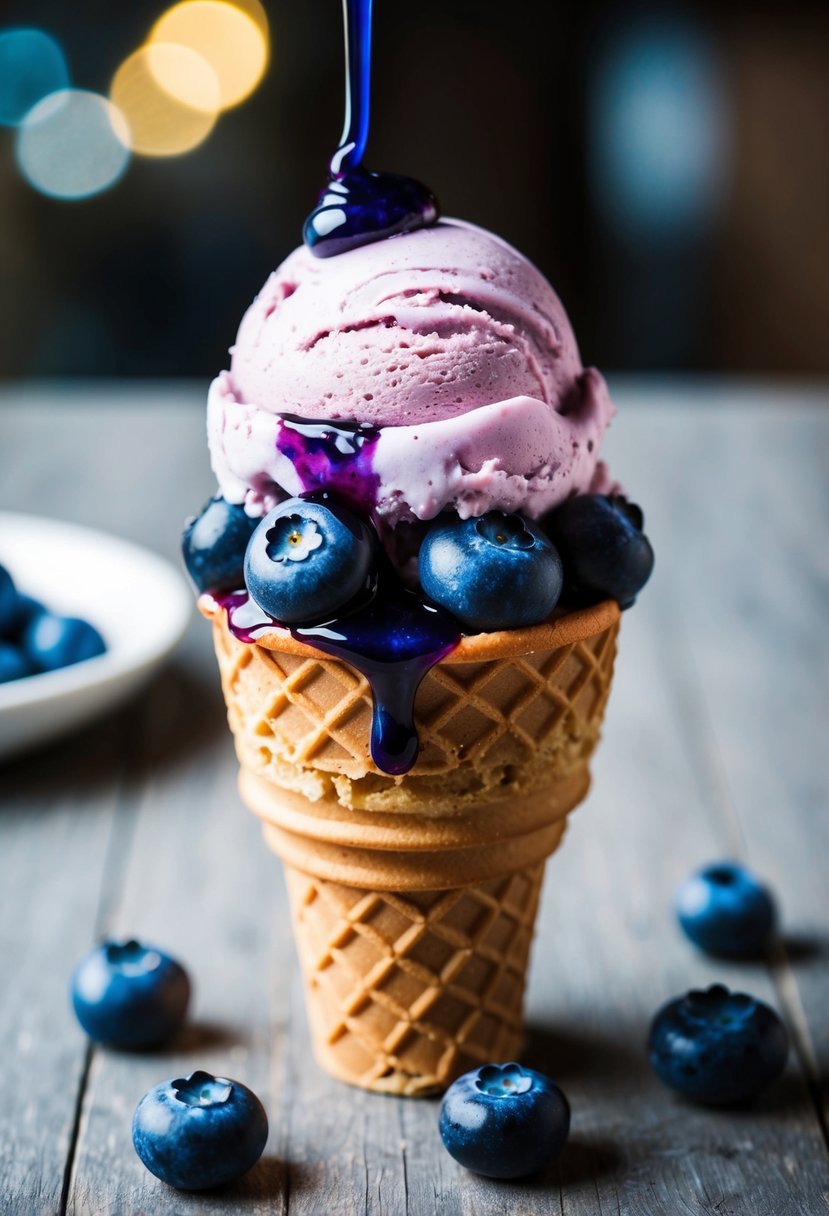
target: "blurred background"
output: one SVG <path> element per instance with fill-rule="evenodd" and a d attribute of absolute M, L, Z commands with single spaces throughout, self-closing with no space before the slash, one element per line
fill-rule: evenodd
<path fill-rule="evenodd" d="M 585 360 L 613 370 L 694 370 L 813 375 L 829 372 L 829 9 L 824 3 L 625 4 L 419 0 L 414 6 L 376 0 L 371 166 L 419 176 L 437 192 L 445 214 L 463 216 L 503 234 L 532 258 L 553 281 L 572 317 Z M 162 0 L 1 0 L 0 28 L 0 377 L 96 376 L 209 377 L 224 365 L 240 316 L 270 270 L 295 246 L 337 142 L 342 120 L 342 38 L 339 0 L 190 0 L 171 8 Z"/>

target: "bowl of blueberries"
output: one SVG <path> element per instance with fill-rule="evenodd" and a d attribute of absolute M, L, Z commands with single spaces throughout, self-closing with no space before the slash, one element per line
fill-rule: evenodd
<path fill-rule="evenodd" d="M 131 694 L 147 679 L 180 640 L 192 610 L 190 596 L 182 576 L 161 558 L 129 542 L 65 522 L 8 512 L 0 512 L 0 761 L 78 727 Z"/>

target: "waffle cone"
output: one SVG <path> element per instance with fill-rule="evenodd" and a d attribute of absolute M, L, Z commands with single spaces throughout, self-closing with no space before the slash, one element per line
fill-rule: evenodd
<path fill-rule="evenodd" d="M 410 1094 L 437 1092 L 470 1067 L 519 1053 L 523 992 L 545 860 L 560 844 L 568 812 L 582 800 L 589 786 L 588 760 L 596 744 L 612 678 L 619 611 L 611 602 L 564 615 L 531 629 L 467 637 L 424 677 L 415 705 L 420 752 L 412 771 L 396 778 L 380 772 L 370 758 L 371 692 L 357 671 L 276 629 L 249 645 L 235 640 L 213 601 L 204 596 L 199 607 L 211 618 L 229 719 L 241 765 L 240 790 L 245 803 L 261 818 L 267 842 L 283 860 L 316 1057 L 333 1076 L 369 1089 Z"/>

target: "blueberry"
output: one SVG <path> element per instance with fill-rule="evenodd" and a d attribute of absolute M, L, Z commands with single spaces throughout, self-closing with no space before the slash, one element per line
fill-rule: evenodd
<path fill-rule="evenodd" d="M 480 517 L 463 520 L 455 518 L 438 521 L 425 538 L 420 549 L 418 570 L 422 588 L 428 597 L 454 615 L 469 632 L 478 632 L 517 628 L 546 620 L 558 601 L 562 586 L 562 565 L 557 551 L 539 527 L 518 515 L 491 511 Z"/>
<path fill-rule="evenodd" d="M 71 996 L 77 1019 L 91 1039 L 123 1047 L 136 1048 L 158 1045 L 171 1037 L 184 1021 L 190 997 L 190 981 L 183 967 L 162 951 L 134 940 L 122 942 L 106 941 L 93 950 L 78 963 L 72 975 Z"/>
<path fill-rule="evenodd" d="M 137 1154 L 149 1171 L 166 1183 L 181 1190 L 203 1190 L 229 1182 L 247 1172 L 262 1155 L 268 1135 L 268 1121 L 262 1103 L 251 1090 L 239 1082 L 198 1070 L 187 1077 L 164 1082 L 145 1094 L 136 1108 L 132 1128 L 133 1143 Z"/>
<path fill-rule="evenodd" d="M 789 1050 L 788 1034 L 777 1013 L 766 1004 L 747 994 L 730 992 L 724 985 L 716 984 L 703 991 L 695 990 L 669 1002 L 659 1010 L 652 1023 L 648 1046 L 650 1063 L 659 1078 L 668 1086 L 701 1103 L 723 1105 L 740 1102 L 758 1095 L 783 1071 Z"/>
<path fill-rule="evenodd" d="M 12 616 L 5 636 L 14 641 L 19 641 L 25 629 L 34 618 L 46 611 L 44 604 L 30 596 L 18 593 Z"/>
<path fill-rule="evenodd" d="M 654 562 L 653 549 L 641 529 L 643 519 L 641 509 L 620 496 L 580 495 L 566 501 L 544 518 L 543 525 L 559 551 L 564 567 L 566 594 L 576 602 L 596 602 L 604 598 L 615 598 L 623 608 L 629 607 L 650 576 Z"/>
<path fill-rule="evenodd" d="M 311 624 L 330 618 L 370 585 L 374 569 L 375 547 L 369 527 L 356 516 L 339 506 L 294 498 L 282 503 L 265 516 L 250 539 L 245 560 L 245 580 L 250 597 L 274 619 L 285 624 Z"/>
<path fill-rule="evenodd" d="M 21 643 L 34 668 L 40 672 L 57 670 L 105 653 L 106 646 L 99 632 L 88 622 L 79 618 L 58 616 L 48 611 L 43 611 L 32 618 L 22 632 Z"/>
<path fill-rule="evenodd" d="M 439 1130 L 443 1144 L 452 1157 L 469 1170 L 493 1178 L 517 1178 L 535 1172 L 558 1155 L 567 1139 L 570 1123 L 570 1108 L 564 1093 L 545 1075 L 514 1063 L 489 1064 L 465 1074 L 450 1086 L 442 1101 L 439 1118 Z"/>
<path fill-rule="evenodd" d="M 182 539 L 183 558 L 190 577 L 199 592 L 207 591 L 217 593 L 239 590 L 244 586 L 244 557 L 248 542 L 259 521 L 247 515 L 242 506 L 230 504 L 220 496 L 215 496 L 205 506 L 199 515 L 187 522 Z"/>
<path fill-rule="evenodd" d="M 737 863 L 725 861 L 704 866 L 689 876 L 679 888 L 676 898 L 676 910 L 681 927 L 693 943 L 710 954 L 734 958 L 750 958 L 762 953 L 774 930 L 776 919 L 775 905 L 769 890 L 749 871 Z"/>
<path fill-rule="evenodd" d="M 0 684 L 17 680 L 32 673 L 32 666 L 24 652 L 10 642 L 0 641 Z"/>
<path fill-rule="evenodd" d="M 0 565 L 0 637 L 6 637 L 10 635 L 13 628 L 16 615 L 18 595 L 13 579 L 6 568 Z"/>

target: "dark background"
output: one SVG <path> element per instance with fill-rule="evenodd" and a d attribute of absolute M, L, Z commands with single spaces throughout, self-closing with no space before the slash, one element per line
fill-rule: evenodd
<path fill-rule="evenodd" d="M 370 166 L 413 174 L 433 187 L 446 214 L 462 216 L 499 232 L 530 256 L 552 280 L 572 316 L 585 360 L 609 368 L 817 374 L 829 372 L 829 13 L 826 5 L 659 5 L 420 0 L 415 5 L 376 0 L 372 131 L 367 159 Z M 296 244 L 340 132 L 342 109 L 342 35 L 338 0 L 265 0 L 273 42 L 272 63 L 261 86 L 244 105 L 222 116 L 208 141 L 186 157 L 158 160 L 136 158 L 117 187 L 83 202 L 61 202 L 39 195 L 25 183 L 14 163 L 12 133 L 0 129 L 0 377 L 86 375 L 210 376 L 223 366 L 241 314 L 270 271 Z M 56 37 L 66 52 L 75 85 L 106 93 L 113 73 L 165 7 L 164 0 L 0 0 L 0 27 L 36 25 Z M 643 104 L 619 126 L 628 98 L 644 88 Z"/>

